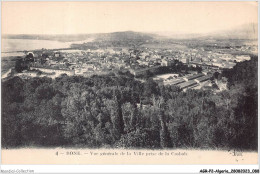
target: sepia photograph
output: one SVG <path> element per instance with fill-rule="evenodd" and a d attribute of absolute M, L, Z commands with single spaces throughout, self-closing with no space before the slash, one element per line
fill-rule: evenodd
<path fill-rule="evenodd" d="M 55 2 L 48 1 L 28 2 L 2 2 L 1 28 L 1 143 L 2 163 L 7 164 L 258 164 L 258 1 L 184 2 Z"/>

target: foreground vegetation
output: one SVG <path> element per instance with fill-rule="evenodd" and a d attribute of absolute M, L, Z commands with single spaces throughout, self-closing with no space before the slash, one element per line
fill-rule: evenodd
<path fill-rule="evenodd" d="M 53 80 L 49 78 L 40 78 L 22 79 L 17 76 L 2 83 L 2 146 L 11 148 L 29 146 L 42 146 L 46 147 L 57 146 L 89 147 L 96 148 L 101 147 L 152 148 L 236 148 L 252 150 L 257 150 L 257 57 L 253 57 L 250 61 L 239 63 L 230 71 L 225 71 L 217 78 L 227 77 L 229 90 L 223 91 L 216 94 L 210 90 L 188 90 L 184 92 L 175 86 L 170 87 L 158 86 L 151 78 L 144 83 L 135 80 L 132 76 L 124 74 L 118 75 L 112 74 L 104 76 L 94 76 L 87 78 L 74 76 L 70 77 L 65 75 Z"/>

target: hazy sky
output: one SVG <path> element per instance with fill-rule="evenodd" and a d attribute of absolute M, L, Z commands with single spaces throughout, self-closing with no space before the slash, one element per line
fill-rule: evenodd
<path fill-rule="evenodd" d="M 130 30 L 146 32 L 165 31 L 177 33 L 205 33 L 233 28 L 248 23 L 258 23 L 257 14 L 258 2 L 2 2 L 2 34 L 67 34 L 90 33 L 99 33 Z"/>

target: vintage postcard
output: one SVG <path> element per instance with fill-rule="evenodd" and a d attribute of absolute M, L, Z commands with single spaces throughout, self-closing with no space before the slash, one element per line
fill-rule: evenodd
<path fill-rule="evenodd" d="M 258 1 L 224 2 L 91 2 L 42 2 L 2 2 L 1 65 L 1 164 L 8 164 L 258 164 Z"/>

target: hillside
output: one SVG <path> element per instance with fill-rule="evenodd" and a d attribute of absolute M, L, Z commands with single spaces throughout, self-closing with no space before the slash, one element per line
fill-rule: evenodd
<path fill-rule="evenodd" d="M 181 148 L 188 149 L 233 149 L 257 151 L 257 130 L 258 126 L 257 103 L 257 87 L 250 84 L 257 84 L 257 75 L 253 76 L 257 69 L 257 57 L 252 57 L 252 60 L 236 65 L 226 77 L 233 83 L 228 90 L 217 93 L 209 90 L 189 90 L 185 92 L 174 86 L 170 87 L 160 86 L 151 79 L 141 83 L 131 76 L 111 74 L 100 76 L 95 75 L 91 77 L 73 76 L 64 76 L 54 79 L 37 77 L 26 79 L 15 77 L 2 82 L 2 135 L 2 144 L 4 148 L 35 147 L 71 147 L 94 148 L 128 148 L 173 149 Z M 147 104 L 141 105 L 147 100 Z"/>
<path fill-rule="evenodd" d="M 96 37 L 96 41 L 145 41 L 152 40 L 154 35 L 150 34 L 137 32 L 130 31 L 127 31 L 123 32 L 118 32 L 103 34 L 97 34 Z"/>
<path fill-rule="evenodd" d="M 105 47 L 134 47 L 142 45 L 146 43 L 150 43 L 158 39 L 155 38 L 158 37 L 158 36 L 151 34 L 136 32 L 130 31 L 126 31 L 124 32 L 105 33 L 97 34 L 93 34 L 92 37 L 94 38 L 92 42 L 85 43 L 81 44 L 73 44 L 70 46 L 74 48 L 87 49 L 95 49 Z"/>
<path fill-rule="evenodd" d="M 239 27 L 228 30 L 218 32 L 214 33 L 211 34 L 211 37 L 217 39 L 257 39 L 258 37 L 258 24 L 254 23 L 250 24 L 247 24 L 240 26 Z"/>

